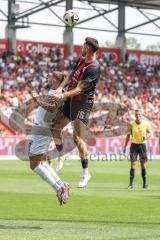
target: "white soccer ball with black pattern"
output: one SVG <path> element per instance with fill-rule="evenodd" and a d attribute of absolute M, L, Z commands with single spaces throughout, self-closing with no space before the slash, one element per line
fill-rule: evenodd
<path fill-rule="evenodd" d="M 66 11 L 63 17 L 63 20 L 66 25 L 72 27 L 78 23 L 79 21 L 79 17 L 77 13 L 73 10 L 69 10 L 67 11 Z"/>

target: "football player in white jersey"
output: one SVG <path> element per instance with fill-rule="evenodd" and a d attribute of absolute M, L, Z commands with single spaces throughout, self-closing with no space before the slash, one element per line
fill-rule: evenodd
<path fill-rule="evenodd" d="M 41 100 L 38 96 L 38 94 L 33 90 L 32 95 L 34 99 L 38 104 L 39 106 L 37 109 L 33 127 L 32 130 L 32 136 L 30 148 L 29 153 L 30 164 L 30 168 L 52 187 L 56 192 L 58 200 L 60 203 L 60 205 L 67 203 L 69 195 L 69 184 L 63 182 L 55 172 L 47 161 L 48 157 L 47 156 L 49 146 L 52 140 L 52 135 L 50 131 L 50 127 L 53 119 L 56 114 L 58 114 L 58 106 L 61 102 L 53 104 L 53 101 L 49 108 L 45 106 L 45 99 Z M 56 80 L 58 85 L 65 78 L 64 74 L 56 71 L 51 74 L 48 74 L 48 82 L 52 87 L 52 82 Z M 54 95 L 54 89 L 51 87 L 46 98 L 48 99 L 50 95 Z"/>

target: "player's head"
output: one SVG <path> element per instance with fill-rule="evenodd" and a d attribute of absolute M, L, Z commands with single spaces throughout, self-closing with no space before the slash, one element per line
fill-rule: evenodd
<path fill-rule="evenodd" d="M 94 53 L 99 49 L 99 44 L 97 40 L 93 38 L 89 37 L 88 36 L 85 40 L 84 45 L 83 43 L 82 54 L 84 56 L 89 52 L 93 54 Z"/>
<path fill-rule="evenodd" d="M 143 114 L 141 109 L 137 109 L 136 111 L 135 109 L 135 115 L 136 121 L 137 123 L 141 123 Z"/>
<path fill-rule="evenodd" d="M 62 72 L 58 71 L 53 71 L 52 74 L 53 78 L 57 81 L 58 85 L 62 82 L 67 75 L 67 72 L 63 71 Z"/>
<path fill-rule="evenodd" d="M 66 72 L 54 71 L 50 73 L 49 72 L 47 76 L 48 84 L 53 87 L 53 86 L 58 87 L 67 75 L 67 74 Z"/>

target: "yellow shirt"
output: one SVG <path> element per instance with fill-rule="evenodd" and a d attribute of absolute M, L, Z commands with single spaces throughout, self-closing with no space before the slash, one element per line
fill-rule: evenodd
<path fill-rule="evenodd" d="M 132 143 L 139 144 L 147 143 L 146 142 L 146 140 L 144 140 L 144 137 L 146 137 L 146 134 L 151 132 L 151 127 L 149 123 L 150 122 L 148 122 L 144 120 L 141 120 L 143 121 L 139 124 L 138 124 L 135 122 L 129 124 L 128 129 L 128 134 L 129 132 L 132 136 Z"/>

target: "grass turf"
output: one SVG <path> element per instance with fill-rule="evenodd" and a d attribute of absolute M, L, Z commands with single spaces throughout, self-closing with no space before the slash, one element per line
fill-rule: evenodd
<path fill-rule="evenodd" d="M 71 185 L 71 194 L 69 203 L 60 208 L 53 193 L 52 189 L 37 176 L 28 169 L 28 162 L 18 161 L 0 161 L 0 239 L 3 240 L 63 240 L 102 240 L 160 240 L 160 230 L 159 226 L 160 222 L 160 184 L 159 161 L 153 161 L 148 163 L 148 172 L 149 190 L 142 190 L 142 185 L 139 166 L 137 168 L 134 187 L 133 191 L 127 190 L 128 180 L 129 164 L 127 161 L 115 162 L 91 162 L 90 166 L 92 174 L 92 179 L 86 189 L 76 189 L 81 169 L 79 161 L 67 161 L 63 170 L 60 175 L 63 179 L 68 181 Z"/>

